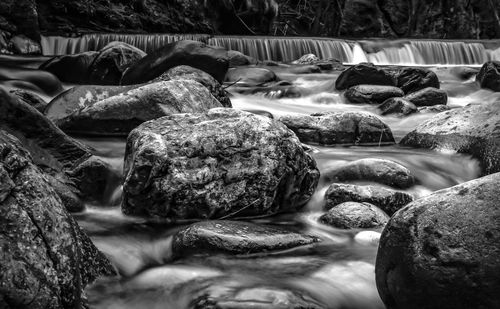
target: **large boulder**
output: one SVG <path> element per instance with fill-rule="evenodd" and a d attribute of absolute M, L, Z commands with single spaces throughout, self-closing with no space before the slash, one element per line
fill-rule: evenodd
<path fill-rule="evenodd" d="M 402 145 L 448 151 L 454 151 L 460 153 L 470 154 L 480 161 L 483 172 L 483 175 L 494 173 L 500 171 L 500 104 L 497 102 L 485 102 L 478 105 L 469 105 L 465 107 L 444 112 L 438 114 L 418 126 L 401 140 Z"/>
<path fill-rule="evenodd" d="M 400 88 L 392 86 L 368 85 L 357 85 L 349 88 L 344 94 L 345 98 L 351 103 L 379 104 L 390 98 L 399 97 L 404 96 L 404 93 Z"/>
<path fill-rule="evenodd" d="M 165 81 L 148 84 L 94 103 L 75 112 L 55 122 L 64 132 L 100 135 L 126 135 L 141 123 L 167 115 L 178 113 L 188 113 L 205 112 L 211 108 L 223 106 L 215 99 L 205 87 L 199 83 L 191 80 L 176 80 L 172 81 Z"/>
<path fill-rule="evenodd" d="M 28 55 L 41 55 L 42 53 L 41 47 L 39 43 L 29 38 L 24 35 L 17 35 L 12 38 L 9 42 L 10 48 L 15 54 Z"/>
<path fill-rule="evenodd" d="M 486 88 L 492 90 L 496 92 L 500 92 L 500 61 L 490 61 L 483 64 L 480 70 L 476 77 L 476 81 L 479 83 L 482 88 Z"/>
<path fill-rule="evenodd" d="M 415 179 L 410 170 L 398 163 L 387 159 L 369 158 L 365 158 L 357 160 L 326 170 L 323 176 L 329 181 L 341 182 L 350 181 L 370 181 L 398 188 L 405 189 L 415 185 Z"/>
<path fill-rule="evenodd" d="M 500 174 L 497 173 L 436 192 L 413 202 L 395 214 L 386 226 L 381 236 L 376 263 L 376 279 L 378 291 L 387 308 L 419 309 L 424 308 L 465 309 L 472 308 L 500 308 L 500 282 L 498 274 L 500 274 L 500 209 L 498 199 L 500 192 Z"/>
<path fill-rule="evenodd" d="M 384 226 L 389 220 L 389 216 L 379 208 L 373 205 L 368 203 L 348 202 L 344 202 L 332 208 L 318 219 L 321 223 L 329 225 L 337 228 L 346 229 L 373 228 L 379 228 Z"/>
<path fill-rule="evenodd" d="M 16 89 L 9 91 L 17 97 L 24 102 L 32 106 L 40 112 L 43 113 L 47 105 L 47 102 L 35 93 L 29 91 L 17 89 Z"/>
<path fill-rule="evenodd" d="M 219 220 L 197 222 L 181 230 L 174 235 L 172 246 L 173 254 L 180 257 L 191 254 L 223 253 L 238 254 L 249 254 L 253 253 L 287 249 L 303 245 L 307 245 L 319 241 L 317 237 L 297 233 L 274 227 L 239 221 Z"/>
<path fill-rule="evenodd" d="M 166 218 L 171 220 L 196 218 L 213 219 L 270 215 L 280 212 L 294 211 L 305 205 L 315 190 L 319 177 L 315 161 L 305 151 L 296 136 L 281 123 L 269 118 L 231 109 L 219 108 L 198 114 L 177 114 L 144 123 L 131 132 L 127 139 L 126 154 L 124 170 L 126 176 L 123 187 L 124 193 L 122 207 L 125 214 L 144 215 Z"/>
<path fill-rule="evenodd" d="M 168 44 L 149 54 L 127 69 L 124 73 L 121 83 L 125 85 L 143 83 L 151 80 L 159 76 L 170 68 L 181 65 L 187 65 L 199 69 L 208 73 L 214 77 L 220 84 L 223 80 L 228 68 L 229 62 L 227 51 L 221 48 L 213 47 L 200 42 L 187 40 L 183 40 Z"/>
<path fill-rule="evenodd" d="M 89 68 L 89 83 L 100 85 L 119 85 L 123 72 L 129 67 L 147 55 L 143 51 L 131 45 L 121 42 L 114 41 L 108 44 L 101 49 Z"/>
<path fill-rule="evenodd" d="M 229 66 L 231 68 L 235 67 L 248 65 L 257 63 L 257 60 L 238 51 L 232 50 L 228 50 Z"/>
<path fill-rule="evenodd" d="M 439 89 L 431 87 L 426 88 L 422 89 L 404 96 L 404 99 L 410 102 L 418 107 L 440 105 L 446 105 L 448 97 L 446 91 Z"/>
<path fill-rule="evenodd" d="M 47 71 L 55 75 L 63 82 L 80 84 L 84 84 L 88 83 L 89 77 L 89 69 L 100 52 L 92 51 L 80 53 L 80 54 L 57 56 L 47 61 L 40 65 L 39 69 Z"/>
<path fill-rule="evenodd" d="M 307 115 L 290 115 L 279 118 L 286 126 L 296 133 L 300 140 L 304 143 L 313 143 L 323 145 L 381 145 L 394 144 L 394 139 L 391 131 L 388 126 L 375 116 L 368 113 L 356 112 L 326 112 Z"/>
<path fill-rule="evenodd" d="M 440 87 L 439 79 L 435 73 L 431 71 L 426 69 L 420 68 L 407 67 L 400 70 L 397 74 L 397 86 L 403 90 L 407 94 L 429 87 L 431 87 L 439 89 Z"/>
<path fill-rule="evenodd" d="M 209 74 L 203 71 L 186 65 L 182 65 L 170 69 L 164 73 L 154 80 L 155 81 L 182 80 L 193 80 L 201 84 L 206 87 L 215 98 L 225 107 L 233 107 L 228 94 L 224 89 L 220 83 L 216 80 Z"/>
<path fill-rule="evenodd" d="M 396 80 L 393 75 L 383 69 L 376 66 L 370 63 L 361 63 L 351 67 L 340 74 L 335 83 L 336 90 L 344 90 L 357 85 L 364 84 L 379 85 L 396 86 L 397 84 Z"/>
<path fill-rule="evenodd" d="M 392 98 L 388 99 L 378 106 L 378 108 L 380 111 L 381 115 L 390 115 L 405 116 L 414 113 L 418 112 L 417 108 L 414 104 L 407 100 L 403 98 L 395 97 L 397 98 Z"/>
<path fill-rule="evenodd" d="M 278 79 L 275 73 L 271 70 L 265 68 L 253 67 L 239 67 L 229 69 L 225 77 L 225 81 L 229 83 L 235 83 L 240 86 L 257 86 L 262 85 L 268 83 L 277 81 Z"/>
<path fill-rule="evenodd" d="M 0 279 L 1 285 L 0 308 L 80 308 L 86 306 L 82 292 L 84 287 L 102 275 L 112 275 L 114 271 L 104 255 L 97 250 L 87 236 L 82 232 L 72 216 L 67 213 L 61 201 L 47 181 L 46 177 L 32 162 L 30 155 L 12 135 L 0 130 Z"/>
<path fill-rule="evenodd" d="M 405 192 L 388 189 L 380 186 L 344 184 L 335 183 L 330 185 L 325 194 L 325 209 L 328 210 L 342 203 L 351 201 L 361 203 L 370 203 L 380 208 L 390 216 L 413 200 L 412 196 Z"/>

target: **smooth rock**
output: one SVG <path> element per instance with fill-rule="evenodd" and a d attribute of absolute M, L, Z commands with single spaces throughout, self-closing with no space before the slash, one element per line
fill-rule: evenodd
<path fill-rule="evenodd" d="M 36 69 L 14 67 L 7 65 L 2 65 L 0 68 L 0 80 L 4 83 L 8 81 L 15 87 L 12 88 L 22 89 L 39 93 L 43 93 L 52 96 L 57 94 L 63 90 L 61 82 L 54 74 Z"/>
<path fill-rule="evenodd" d="M 279 120 L 296 133 L 300 140 L 304 143 L 311 143 L 323 145 L 383 145 L 394 144 L 394 140 L 390 128 L 378 118 L 372 114 L 361 112 L 327 112 L 308 115 L 293 115 L 280 117 Z"/>
<path fill-rule="evenodd" d="M 343 184 L 333 183 L 327 190 L 325 194 L 325 201 L 326 199 L 325 209 L 328 210 L 342 203 L 351 201 L 361 203 L 365 202 L 377 206 L 390 216 L 413 200 L 412 196 L 405 192 L 388 189 L 380 186 Z"/>
<path fill-rule="evenodd" d="M 406 100 L 412 103 L 418 107 L 427 106 L 442 105 L 446 105 L 448 97 L 446 91 L 430 87 L 414 92 L 402 97 Z"/>
<path fill-rule="evenodd" d="M 486 88 L 496 92 L 500 92 L 500 61 L 489 61 L 484 63 L 476 77 L 476 81 L 479 83 L 481 88 Z"/>
<path fill-rule="evenodd" d="M 58 77 L 62 82 L 78 84 L 86 84 L 89 80 L 89 68 L 100 53 L 95 51 L 84 52 L 84 53 L 69 55 L 57 56 L 40 65 L 39 69 L 47 71 Z"/>
<path fill-rule="evenodd" d="M 403 138 L 400 143 L 403 145 L 424 148 L 469 154 L 478 159 L 481 165 L 483 175 L 500 172 L 500 104 L 497 102 L 485 102 L 478 105 L 470 105 L 437 114 L 417 127 Z"/>
<path fill-rule="evenodd" d="M 415 185 L 415 179 L 409 169 L 398 163 L 387 159 L 367 158 L 352 161 L 340 166 L 326 170 L 323 176 L 328 180 L 337 182 L 354 181 L 370 181 L 398 188 L 405 189 Z"/>
<path fill-rule="evenodd" d="M 335 86 L 337 90 L 344 90 L 354 86 L 362 84 L 379 85 L 396 86 L 397 84 L 396 80 L 393 75 L 383 69 L 376 66 L 370 63 L 360 63 L 349 68 L 341 73 L 335 82 Z"/>
<path fill-rule="evenodd" d="M 247 254 L 287 249 L 299 246 L 306 245 L 319 241 L 317 237 L 296 233 L 279 228 L 240 221 L 215 220 L 195 223 L 181 230 L 174 235 L 173 244 L 172 243 L 174 256 L 182 257 L 187 255 L 196 254 L 210 254 L 217 253 L 240 254 Z"/>
<path fill-rule="evenodd" d="M 390 98 L 385 101 L 380 105 L 378 107 L 382 115 L 392 115 L 405 116 L 419 111 L 415 105 L 409 101 L 403 98 Z"/>
<path fill-rule="evenodd" d="M 379 104 L 383 102 L 388 99 L 396 97 L 400 97 L 404 96 L 404 92 L 400 88 L 391 86 L 367 85 L 363 84 L 351 87 L 345 91 L 344 95 L 347 100 L 352 103 Z"/>
<path fill-rule="evenodd" d="M 229 62 L 229 66 L 230 68 L 247 65 L 256 64 L 257 62 L 255 59 L 242 53 L 238 51 L 233 50 L 229 50 L 228 53 Z"/>
<path fill-rule="evenodd" d="M 85 307 L 85 302 L 82 289 L 101 275 L 114 275 L 114 270 L 105 256 L 96 249 L 88 237 L 82 232 L 72 216 L 67 213 L 61 202 L 41 171 L 33 164 L 29 154 L 12 135 L 0 130 L 0 177 L 2 181 L 0 187 L 0 245 L 1 249 L 0 280 L 2 287 L 0 304 L 6 308 L 72 308 Z"/>
<path fill-rule="evenodd" d="M 172 80 L 147 84 L 97 102 L 56 121 L 57 126 L 66 132 L 82 134 L 103 135 L 119 135 L 126 136 L 133 129 L 143 122 L 171 114 L 193 112 L 205 112 L 211 108 L 223 106 L 210 93 L 207 88 L 197 82 L 190 80 Z"/>
<path fill-rule="evenodd" d="M 13 94 L 17 97 L 24 102 L 30 105 L 36 109 L 40 112 L 43 113 L 47 105 L 46 101 L 36 94 L 32 92 L 23 90 L 15 89 L 16 90 L 12 90 L 9 92 Z"/>
<path fill-rule="evenodd" d="M 397 86 L 403 90 L 407 94 L 412 93 L 425 88 L 430 87 L 439 89 L 440 87 L 439 79 L 435 73 L 431 71 L 426 69 L 420 68 L 407 67 L 400 70 L 397 74 Z"/>
<path fill-rule="evenodd" d="M 214 219 L 270 215 L 280 212 L 295 211 L 306 204 L 315 190 L 319 176 L 315 161 L 305 152 L 296 136 L 281 123 L 275 120 L 232 109 L 216 108 L 205 113 L 193 114 L 177 114 L 144 123 L 130 133 L 126 146 L 124 194 L 122 209 L 126 214 L 144 215 L 167 218 L 172 220 L 197 218 L 204 219 Z"/>
<path fill-rule="evenodd" d="M 225 82 L 230 83 L 237 83 L 238 85 L 251 86 L 256 86 L 271 82 L 274 82 L 278 80 L 276 74 L 272 71 L 268 69 L 256 67 L 241 67 L 237 68 L 233 68 L 229 69 L 227 73 L 225 78 Z"/>
<path fill-rule="evenodd" d="M 159 76 L 170 68 L 181 65 L 187 65 L 201 70 L 211 75 L 220 83 L 224 80 L 228 68 L 229 62 L 227 51 L 221 48 L 212 47 L 200 42 L 187 40 L 183 40 L 168 44 L 149 54 L 130 67 L 123 75 L 121 83 L 125 85 L 143 83 L 151 80 Z"/>
<path fill-rule="evenodd" d="M 419 309 L 424 308 L 463 309 L 476 308 L 500 308 L 500 281 L 498 275 L 500 271 L 500 211 L 498 199 L 500 192 L 500 174 L 497 173 L 436 192 L 412 202 L 393 216 L 382 233 L 376 261 L 376 279 L 378 291 L 387 308 Z"/>
<path fill-rule="evenodd" d="M 379 228 L 384 226 L 389 220 L 389 216 L 379 208 L 369 203 L 349 202 L 345 202 L 331 208 L 328 212 L 324 214 L 319 218 L 319 222 L 338 228 L 345 229 L 372 228 Z"/>

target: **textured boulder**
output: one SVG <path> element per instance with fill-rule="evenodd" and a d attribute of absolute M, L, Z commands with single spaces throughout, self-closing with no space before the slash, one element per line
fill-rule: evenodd
<path fill-rule="evenodd" d="M 103 48 L 101 49 L 89 68 L 89 83 L 100 85 L 119 85 L 123 72 L 129 67 L 147 55 L 143 51 L 135 47 L 125 43 L 116 41 L 108 44 Z"/>
<path fill-rule="evenodd" d="M 223 253 L 240 254 L 248 254 L 253 253 L 287 249 L 320 241 L 315 237 L 297 233 L 278 228 L 241 221 L 215 220 L 195 223 L 181 230 L 174 235 L 173 244 L 173 254 L 180 257 L 191 254 Z"/>
<path fill-rule="evenodd" d="M 373 158 L 366 158 L 353 161 L 326 171 L 323 176 L 330 181 L 340 182 L 349 181 L 371 181 L 390 186 L 403 189 L 411 187 L 415 184 L 415 180 L 410 170 L 398 163 L 390 160 Z"/>
<path fill-rule="evenodd" d="M 399 97 L 404 96 L 404 92 L 400 88 L 392 86 L 368 85 L 357 85 L 349 88 L 344 94 L 345 98 L 351 103 L 379 104 L 390 98 Z"/>
<path fill-rule="evenodd" d="M 242 53 L 238 51 L 233 50 L 229 50 L 228 53 L 229 62 L 229 66 L 230 68 L 247 65 L 254 64 L 256 64 L 257 61 L 253 58 Z"/>
<path fill-rule="evenodd" d="M 500 174 L 497 173 L 436 192 L 413 202 L 395 214 L 386 226 L 381 236 L 376 263 L 376 279 L 378 291 L 387 308 L 403 308 L 407 309 L 428 308 L 460 309 L 477 308 L 500 308 L 500 281 L 498 275 L 500 271 L 500 210 L 498 200 L 500 193 Z"/>
<path fill-rule="evenodd" d="M 228 68 L 229 62 L 227 51 L 223 49 L 210 46 L 200 42 L 187 40 L 183 40 L 168 44 L 144 57 L 126 70 L 122 78 L 121 83 L 125 85 L 143 83 L 151 80 L 159 76 L 170 68 L 181 65 L 187 65 L 199 69 L 208 73 L 214 77 L 219 82 L 223 81 Z"/>
<path fill-rule="evenodd" d="M 385 101 L 381 104 L 378 107 L 382 115 L 394 115 L 405 116 L 419 111 L 414 104 L 407 100 L 403 98 L 390 98 Z"/>
<path fill-rule="evenodd" d="M 326 112 L 307 115 L 292 115 L 279 118 L 286 126 L 296 133 L 300 140 L 304 143 L 312 143 L 324 145 L 383 145 L 394 144 L 394 139 L 391 131 L 388 126 L 375 116 L 368 113 L 356 112 Z"/>
<path fill-rule="evenodd" d="M 47 71 L 55 75 L 63 82 L 81 84 L 88 83 L 89 77 L 89 69 L 100 52 L 90 51 L 85 53 L 70 55 L 58 56 L 51 59 L 42 64 L 38 69 Z"/>
<path fill-rule="evenodd" d="M 232 107 L 231 101 L 230 101 L 228 93 L 222 88 L 222 85 L 209 74 L 201 70 L 188 66 L 182 65 L 184 66 L 178 66 L 170 69 L 154 80 L 155 81 L 182 80 L 193 80 L 201 84 L 206 87 L 215 98 L 225 107 Z"/>
<path fill-rule="evenodd" d="M 353 86 L 363 84 L 396 86 L 397 84 L 396 80 L 393 75 L 381 68 L 379 68 L 374 65 L 370 63 L 361 63 L 351 67 L 344 71 L 340 74 L 336 81 L 335 86 L 337 90 L 344 90 Z"/>
<path fill-rule="evenodd" d="M 56 121 L 57 126 L 66 132 L 100 135 L 127 135 L 133 129 L 143 122 L 171 114 L 191 112 L 204 112 L 211 108 L 223 106 L 210 93 L 207 88 L 197 82 L 190 80 L 175 80 L 148 84 L 94 103 L 75 112 L 62 119 Z"/>
<path fill-rule="evenodd" d="M 325 209 L 328 210 L 342 203 L 351 201 L 360 203 L 364 202 L 372 204 L 380 208 L 390 216 L 413 200 L 412 196 L 405 192 L 397 191 L 385 188 L 380 186 L 364 185 L 341 184 L 333 183 L 327 190 L 325 194 L 325 201 L 326 199 Z"/>
<path fill-rule="evenodd" d="M 405 99 L 413 104 L 418 107 L 427 106 L 442 105 L 446 105 L 448 97 L 446 91 L 435 88 L 429 87 L 409 94 L 404 97 Z"/>
<path fill-rule="evenodd" d="M 40 97 L 34 93 L 29 91 L 21 90 L 15 89 L 17 90 L 12 90 L 9 92 L 13 94 L 17 97 L 24 102 L 30 105 L 36 109 L 40 112 L 43 113 L 47 105 L 47 102 Z"/>
<path fill-rule="evenodd" d="M 403 90 L 406 94 L 414 92 L 429 87 L 431 87 L 439 89 L 440 87 L 439 79 L 435 73 L 429 70 L 421 68 L 417 68 L 407 67 L 409 68 L 404 68 L 397 73 L 397 86 Z"/>
<path fill-rule="evenodd" d="M 261 85 L 257 86 L 252 86 L 249 84 L 241 83 L 231 86 L 231 90 L 238 93 L 245 94 L 257 94 L 262 95 L 270 99 L 277 99 L 285 97 L 292 98 L 296 98 L 301 97 L 303 93 L 307 93 L 308 91 L 300 88 L 287 81 L 279 81 L 277 82 L 273 82 L 265 83 Z"/>
<path fill-rule="evenodd" d="M 0 130 L 0 280 L 1 284 L 0 307 L 5 308 L 76 308 L 85 306 L 82 291 L 85 286 L 100 276 L 113 274 L 112 267 L 103 254 L 98 251 L 70 215 L 66 211 L 60 200 L 47 181 L 44 175 L 32 162 L 29 154 L 12 135 Z"/>
<path fill-rule="evenodd" d="M 368 203 L 348 202 L 344 202 L 332 208 L 326 213 L 319 218 L 320 222 L 337 228 L 346 229 L 369 228 L 379 228 L 384 226 L 389 220 L 389 216 L 379 208 L 373 205 Z"/>
<path fill-rule="evenodd" d="M 486 88 L 492 90 L 496 92 L 500 92 L 500 61 L 489 61 L 484 64 L 481 68 L 479 72 L 476 77 L 476 81 L 479 83 L 482 88 Z"/>
<path fill-rule="evenodd" d="M 124 183 L 124 194 L 122 209 L 126 214 L 146 215 L 167 218 L 171 220 L 193 218 L 214 219 L 270 215 L 280 212 L 294 211 L 305 205 L 315 190 L 319 176 L 315 161 L 305 152 L 296 136 L 281 123 L 269 118 L 231 109 L 219 108 L 198 114 L 177 114 L 144 123 L 131 132 L 127 140 L 126 154 L 124 170 L 126 177 Z"/>
<path fill-rule="evenodd" d="M 24 35 L 18 35 L 14 37 L 9 41 L 10 48 L 15 54 L 28 55 L 41 55 L 42 53 L 41 47 L 40 44 L 27 37 Z"/>
<path fill-rule="evenodd" d="M 480 161 L 484 175 L 493 173 L 500 172 L 500 105 L 498 102 L 486 103 L 486 102 L 479 105 L 469 105 L 465 107 L 440 113 L 418 126 L 401 140 L 401 144 L 416 147 L 458 152 L 472 155 Z"/>
<path fill-rule="evenodd" d="M 241 67 L 237 68 L 233 68 L 229 69 L 224 80 L 229 83 L 236 83 L 241 86 L 255 86 L 262 85 L 268 83 L 277 81 L 278 79 L 275 73 L 270 70 L 265 68 L 251 67 Z"/>
<path fill-rule="evenodd" d="M 293 61 L 292 64 L 313 64 L 321 60 L 314 54 L 305 54 L 298 59 Z"/>

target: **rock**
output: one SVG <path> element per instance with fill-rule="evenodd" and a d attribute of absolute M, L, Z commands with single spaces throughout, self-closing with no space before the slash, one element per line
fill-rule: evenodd
<path fill-rule="evenodd" d="M 257 62 L 255 59 L 242 53 L 238 51 L 233 50 L 229 50 L 228 53 L 229 63 L 229 67 L 232 68 L 240 66 L 250 65 L 252 64 L 256 64 Z"/>
<path fill-rule="evenodd" d="M 125 167 L 124 195 L 122 209 L 126 214 L 143 215 L 172 219 L 214 219 L 270 215 L 280 212 L 296 211 L 310 199 L 316 187 L 319 175 L 315 162 L 303 149 L 297 137 L 281 123 L 272 119 L 232 109 L 219 108 L 198 114 L 175 114 L 144 123 L 131 132 L 127 140 Z"/>
<path fill-rule="evenodd" d="M 486 88 L 492 90 L 496 92 L 500 92 L 500 61 L 489 61 L 484 63 L 476 77 L 476 81 L 479 83 L 481 88 Z"/>
<path fill-rule="evenodd" d="M 288 70 L 289 73 L 296 74 L 306 74 L 317 73 L 321 73 L 321 70 L 319 66 L 315 65 L 293 65 L 295 66 L 291 66 Z"/>
<path fill-rule="evenodd" d="M 423 89 L 428 87 L 432 87 L 438 89 L 440 88 L 440 84 L 437 75 L 433 72 L 427 69 L 419 68 L 408 67 L 400 70 L 397 74 L 397 86 L 403 90 L 407 94 L 415 92 Z"/>
<path fill-rule="evenodd" d="M 26 103 L 30 105 L 36 109 L 40 112 L 43 113 L 47 104 L 43 99 L 34 93 L 32 92 L 23 90 L 16 89 L 14 90 L 9 91 L 16 96 L 21 100 Z"/>
<path fill-rule="evenodd" d="M 55 192 L 59 197 L 66 210 L 70 212 L 79 212 L 84 210 L 85 206 L 82 200 L 78 197 L 79 190 L 74 187 L 74 184 L 68 183 L 68 179 L 64 175 L 58 174 L 54 175 L 46 174 L 45 176 L 48 182 Z"/>
<path fill-rule="evenodd" d="M 410 170 L 398 163 L 390 160 L 373 158 L 366 158 L 353 161 L 332 169 L 325 171 L 324 177 L 330 181 L 340 182 L 351 181 L 371 181 L 397 188 L 405 189 L 415 185 L 415 180 Z"/>
<path fill-rule="evenodd" d="M 60 94 L 50 101 L 45 110 L 45 115 L 54 122 L 56 122 L 67 117 L 73 113 L 83 108 L 91 106 L 97 102 L 139 87 L 143 85 L 117 86 L 82 85 L 81 85 L 78 85 Z"/>
<path fill-rule="evenodd" d="M 293 61 L 292 64 L 314 64 L 320 60 L 316 55 L 312 54 L 306 54 L 304 55 L 298 59 Z"/>
<path fill-rule="evenodd" d="M 379 85 L 396 86 L 397 84 L 395 78 L 388 72 L 381 68 L 379 68 L 374 65 L 370 63 L 361 63 L 351 67 L 344 71 L 340 74 L 336 81 L 335 86 L 337 90 L 344 90 L 354 86 L 362 84 Z"/>
<path fill-rule="evenodd" d="M 450 106 L 446 105 L 435 105 L 433 106 L 428 106 L 418 107 L 418 112 L 423 113 L 439 113 L 445 111 L 447 111 L 451 109 Z"/>
<path fill-rule="evenodd" d="M 89 148 L 68 136 L 58 128 L 47 118 L 33 107 L 10 95 L 0 87 L 0 129 L 6 130 L 21 140 L 28 149 L 35 163 L 39 166 L 49 169 L 55 173 L 59 172 L 63 172 L 68 176 L 70 180 L 77 184 L 82 181 L 90 181 L 71 177 L 72 172 L 79 169 L 81 165 L 86 165 L 88 160 L 99 160 L 93 156 Z M 92 191 L 87 191 L 77 186 L 80 191 L 80 196 L 89 200 L 92 197 L 98 197 L 96 201 L 103 202 L 104 187 L 99 187 Z M 101 161 L 101 165 L 107 166 L 106 176 L 110 171 L 109 165 Z"/>
<path fill-rule="evenodd" d="M 228 93 L 222 88 L 221 84 L 217 81 L 209 74 L 205 72 L 195 68 L 188 66 L 178 66 L 170 69 L 154 80 L 155 81 L 182 80 L 186 79 L 195 81 L 201 84 L 206 87 L 215 98 L 225 107 L 232 107 L 232 105 Z"/>
<path fill-rule="evenodd" d="M 479 73 L 479 69 L 471 67 L 468 67 L 460 66 L 458 67 L 453 67 L 450 69 L 450 73 L 462 80 L 468 80 L 470 79 Z"/>
<path fill-rule="evenodd" d="M 376 206 L 368 203 L 348 202 L 344 202 L 332 208 L 325 214 L 319 218 L 319 222 L 338 228 L 345 229 L 370 228 L 379 228 L 384 226 L 389 220 L 389 216 Z"/>
<path fill-rule="evenodd" d="M 342 203 L 351 201 L 361 203 L 370 203 L 382 209 L 386 213 L 391 216 L 398 210 L 413 200 L 412 196 L 405 192 L 391 190 L 380 186 L 364 185 L 341 184 L 333 183 L 327 190 L 325 194 L 325 201 L 326 199 L 325 209 L 328 210 Z"/>
<path fill-rule="evenodd" d="M 223 106 L 210 94 L 207 88 L 197 82 L 190 80 L 175 80 L 148 84 L 97 102 L 91 105 L 79 110 L 56 122 L 59 128 L 66 132 L 82 134 L 105 135 L 121 135 L 126 136 L 133 129 L 143 122 L 176 113 L 205 112 L 211 108 Z"/>
<path fill-rule="evenodd" d="M 409 101 L 403 98 L 390 98 L 385 101 L 377 107 L 380 109 L 381 115 L 388 115 L 395 114 L 401 116 L 405 116 L 419 111 L 415 105 Z"/>
<path fill-rule="evenodd" d="M 247 254 L 287 249 L 299 246 L 306 245 L 319 241 L 317 237 L 301 234 L 273 227 L 240 221 L 214 220 L 216 221 L 204 221 L 193 224 L 181 230 L 174 235 L 173 244 L 172 243 L 174 256 L 181 257 L 188 255 L 195 254 L 226 253 L 231 254 Z"/>
<path fill-rule="evenodd" d="M 399 88 L 391 86 L 365 85 L 358 85 L 349 88 L 344 94 L 347 100 L 351 103 L 379 104 L 383 102 L 388 99 L 396 97 L 400 97 L 404 96 L 403 91 Z"/>
<path fill-rule="evenodd" d="M 10 48 L 14 53 L 24 55 L 41 55 L 42 53 L 41 47 L 40 44 L 29 38 L 24 35 L 17 35 L 12 38 L 9 42 Z"/>
<path fill-rule="evenodd" d="M 394 144 L 394 139 L 391 131 L 389 127 L 376 117 L 368 113 L 358 112 L 326 112 L 307 115 L 292 115 L 279 118 L 286 126 L 296 133 L 300 140 L 304 143 L 311 143 L 323 145 L 383 145 Z"/>
<path fill-rule="evenodd" d="M 114 41 L 108 44 L 103 48 L 99 52 L 95 59 L 89 67 L 89 83 L 100 85 L 119 85 L 123 72 L 128 68 L 146 55 L 143 51 L 131 45 L 121 42 Z"/>
<path fill-rule="evenodd" d="M 2 181 L 0 187 L 0 240 L 1 248 L 0 279 L 2 283 L 1 301 L 2 307 L 9 308 L 72 308 L 85 307 L 85 301 L 82 292 L 83 288 L 100 276 L 115 274 L 107 258 L 96 249 L 88 237 L 82 232 L 77 224 L 64 208 L 60 200 L 47 181 L 44 175 L 32 162 L 29 154 L 12 135 L 0 130 L 0 177 Z"/>
<path fill-rule="evenodd" d="M 49 97 L 57 94 L 63 90 L 61 82 L 56 76 L 51 73 L 34 69 L 14 67 L 2 64 L 0 67 L 0 80 L 4 83 L 8 80 L 15 88 L 29 90 L 34 92 L 47 94 Z"/>
<path fill-rule="evenodd" d="M 447 105 L 447 95 L 446 91 L 430 87 L 428 87 L 412 93 L 407 95 L 403 98 L 412 103 L 418 107 L 426 106 L 443 105 Z"/>
<path fill-rule="evenodd" d="M 121 84 L 125 85 L 143 83 L 151 80 L 159 76 L 170 68 L 181 65 L 187 65 L 201 70 L 210 74 L 220 83 L 224 80 L 228 68 L 229 62 L 227 51 L 221 48 L 212 47 L 200 42 L 187 40 L 183 40 L 168 44 L 144 57 L 126 70 L 122 78 Z"/>
<path fill-rule="evenodd" d="M 481 164 L 483 175 L 500 172 L 500 104 L 497 102 L 484 102 L 479 105 L 469 105 L 465 107 L 444 112 L 437 114 L 428 120 L 418 126 L 401 140 L 402 145 L 448 151 L 469 154 L 478 159 Z"/>
<path fill-rule="evenodd" d="M 58 77 L 62 82 L 78 84 L 87 84 L 89 81 L 89 69 L 100 52 L 90 51 L 78 54 L 59 56 L 53 58 L 40 65 L 39 69 L 47 71 Z"/>
<path fill-rule="evenodd" d="M 304 91 L 306 94 L 307 92 L 286 81 L 281 81 L 277 82 L 271 82 L 264 84 L 261 86 L 250 86 L 243 84 L 238 84 L 230 87 L 233 92 L 244 94 L 262 95 L 267 98 L 271 99 L 290 98 L 297 98 L 302 96 Z"/>
<path fill-rule="evenodd" d="M 497 277 L 500 272 L 500 263 L 498 258 L 500 254 L 500 209 L 498 205 L 500 174 L 497 173 L 436 192 L 413 202 L 395 214 L 386 226 L 381 236 L 376 263 L 376 277 L 377 287 L 381 297 L 388 308 L 451 308 L 455 309 L 478 308 L 500 308 L 500 282 Z"/>
<path fill-rule="evenodd" d="M 225 78 L 225 82 L 230 83 L 236 83 L 241 86 L 254 86 L 263 85 L 263 84 L 277 81 L 278 79 L 275 73 L 269 69 L 254 67 L 240 67 L 238 68 L 233 68 L 229 69 L 227 73 Z"/>

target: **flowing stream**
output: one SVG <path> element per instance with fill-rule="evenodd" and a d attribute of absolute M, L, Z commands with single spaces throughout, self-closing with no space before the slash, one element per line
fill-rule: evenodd
<path fill-rule="evenodd" d="M 323 213 L 324 193 L 329 184 L 321 181 L 312 199 L 301 212 L 254 220 L 258 223 L 273 225 L 321 237 L 322 243 L 283 252 L 235 256 L 225 255 L 199 255 L 174 258 L 171 251 L 172 235 L 184 225 L 173 226 L 140 218 L 124 216 L 120 210 L 121 186 L 115 183 L 107 205 L 88 205 L 85 211 L 75 215 L 79 223 L 97 245 L 111 260 L 121 275 L 120 279 L 103 279 L 88 290 L 88 298 L 92 308 L 189 308 L 207 296 L 218 301 L 219 308 L 287 308 L 299 304 L 317 304 L 317 308 L 347 308 L 366 309 L 384 308 L 376 290 L 374 266 L 380 230 L 341 230 L 318 223 L 317 218 Z M 419 182 L 407 191 L 417 197 L 476 178 L 480 172 L 478 162 L 469 156 L 453 153 L 445 149 L 437 151 L 407 148 L 396 145 L 379 147 L 322 147 L 311 145 L 320 171 L 350 161 L 363 158 L 383 158 L 397 161 L 410 169 Z M 298 98 L 277 99 L 262 95 L 245 95 L 233 93 L 232 101 L 234 108 L 246 110 L 263 110 L 271 113 L 276 117 L 286 114 L 309 114 L 322 111 L 366 111 L 377 114 L 376 108 L 370 105 L 348 104 L 333 86 L 339 72 L 301 75 L 285 72 L 279 74 L 280 78 L 291 81 L 309 95 Z M 370 53 L 368 60 L 378 59 L 399 64 L 398 51 L 388 52 L 387 48 L 415 50 L 426 60 L 478 64 L 490 58 L 493 50 L 480 43 L 418 42 L 391 42 L 394 47 L 385 47 L 385 56 L 379 54 L 383 49 Z M 498 99 L 497 95 L 479 88 L 473 80 L 463 80 L 457 76 L 457 68 L 431 66 L 441 80 L 441 88 L 448 92 L 450 108 L 456 108 L 471 103 Z M 115 169 L 121 171 L 125 149 L 125 140 L 117 138 L 78 138 L 95 149 L 95 154 L 112 164 Z M 392 130 L 397 141 L 435 113 L 419 113 L 405 118 L 379 116 Z M 339 53 L 345 53 L 344 62 L 352 62 L 357 46 L 338 47 Z M 65 47 L 51 46 L 53 54 L 82 51 L 65 43 Z M 230 45 L 233 38 L 210 38 Z M 296 57 L 293 45 L 283 57 Z M 426 56 L 425 51 L 434 48 L 441 52 Z M 272 47 L 262 53 L 277 51 Z M 358 47 L 369 44 L 358 42 Z M 413 62 L 423 61 L 416 57 Z"/>

